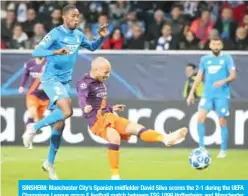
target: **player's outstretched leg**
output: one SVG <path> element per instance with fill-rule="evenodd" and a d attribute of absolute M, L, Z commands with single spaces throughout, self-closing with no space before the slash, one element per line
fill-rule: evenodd
<path fill-rule="evenodd" d="M 30 127 L 29 125 L 27 131 L 25 132 L 23 136 L 23 140 L 24 146 L 28 148 L 32 142 L 37 131 L 41 129 L 41 128 L 55 123 L 59 121 L 62 121 L 68 118 L 72 115 L 72 109 L 71 102 L 69 98 L 65 99 L 62 99 L 57 101 L 56 106 L 57 104 L 57 108 L 54 111 L 44 118 L 38 122 L 33 125 L 33 123 Z"/>
<path fill-rule="evenodd" d="M 57 180 L 58 178 L 55 171 L 54 166 L 55 159 L 56 153 L 57 153 L 60 146 L 62 135 L 63 130 L 65 125 L 65 122 L 64 121 L 60 121 L 56 123 L 55 123 L 52 129 L 52 131 L 50 139 L 50 144 L 48 156 L 47 160 L 44 162 L 42 167 L 45 172 L 46 170 L 49 174 L 49 178 L 52 180 Z"/>
<path fill-rule="evenodd" d="M 109 127 L 108 129 L 107 127 L 107 133 L 106 137 L 109 142 L 108 147 L 108 158 L 111 170 L 111 179 L 114 180 L 120 180 L 119 167 L 119 149 L 121 140 L 120 135 L 115 129 Z"/>
<path fill-rule="evenodd" d="M 224 158 L 226 157 L 226 153 L 228 140 L 228 133 L 227 122 L 226 118 L 222 117 L 220 117 L 219 120 L 220 125 L 221 129 L 221 137 L 222 143 L 221 141 L 220 151 L 217 157 L 220 158 Z"/>
<path fill-rule="evenodd" d="M 205 132 L 205 126 L 204 124 L 206 119 L 207 113 L 207 111 L 203 110 L 199 110 L 198 113 L 198 118 L 197 125 L 198 131 L 199 143 L 199 147 L 201 148 L 205 148 L 204 142 Z"/>
<path fill-rule="evenodd" d="M 170 147 L 171 146 L 181 142 L 185 139 L 186 134 L 187 136 L 188 129 L 184 127 L 174 131 L 168 134 L 162 134 L 154 130 L 145 128 L 145 127 L 139 124 L 132 122 L 126 127 L 125 133 L 128 135 L 136 135 L 142 140 L 146 142 L 161 142 Z"/>

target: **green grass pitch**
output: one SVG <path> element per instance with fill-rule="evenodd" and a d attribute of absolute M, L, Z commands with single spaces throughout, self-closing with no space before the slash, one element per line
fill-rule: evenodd
<path fill-rule="evenodd" d="M 216 156 L 219 150 L 209 150 L 212 158 L 212 163 L 208 169 L 201 171 L 193 169 L 189 164 L 188 157 L 192 149 L 154 148 L 121 148 L 120 171 L 122 179 L 195 179 L 248 179 L 248 150 L 228 150 L 228 156 L 224 159 L 217 159 Z M 2 147 L 1 152 L 1 173 L 2 183 L 1 181 L 2 196 L 12 196 L 17 195 L 18 180 L 23 179 L 47 179 L 47 174 L 41 170 L 41 166 L 47 155 L 48 147 L 36 147 L 32 150 L 28 150 L 21 147 Z M 59 179 L 109 179 L 110 177 L 107 155 L 107 149 L 103 147 L 85 148 L 87 147 L 64 147 L 62 146 L 57 156 L 56 169 Z"/>

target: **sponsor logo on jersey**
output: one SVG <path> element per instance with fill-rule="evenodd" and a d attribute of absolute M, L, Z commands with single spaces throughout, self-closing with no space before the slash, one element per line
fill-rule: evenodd
<path fill-rule="evenodd" d="M 97 97 L 103 98 L 107 96 L 107 92 L 99 92 L 101 93 L 97 93 L 96 96 Z"/>
<path fill-rule="evenodd" d="M 31 77 L 36 78 L 40 78 L 42 75 L 42 73 L 38 72 L 30 72 Z"/>
<path fill-rule="evenodd" d="M 215 74 L 220 70 L 222 66 L 218 65 L 215 65 L 207 67 L 209 75 L 210 74 Z"/>

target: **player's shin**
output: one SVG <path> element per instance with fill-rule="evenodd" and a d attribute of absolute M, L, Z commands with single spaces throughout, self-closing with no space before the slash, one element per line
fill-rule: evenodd
<path fill-rule="evenodd" d="M 62 131 L 58 131 L 53 129 L 52 132 L 50 139 L 50 145 L 48 157 L 48 162 L 53 165 L 54 163 L 55 157 L 58 150 L 60 146 L 62 135 Z"/>
<path fill-rule="evenodd" d="M 198 129 L 199 144 L 200 149 L 201 148 L 204 148 L 204 143 L 205 129 L 204 123 L 198 123 L 197 127 Z"/>
<path fill-rule="evenodd" d="M 138 131 L 138 135 L 137 135 L 142 141 L 149 142 L 162 142 L 164 140 L 164 136 L 163 135 L 159 133 L 154 130 L 145 128 L 143 128 Z"/>
<path fill-rule="evenodd" d="M 34 130 L 37 131 L 41 129 L 41 128 L 55 123 L 59 121 L 64 120 L 64 116 L 62 111 L 61 110 L 57 108 L 56 110 L 55 110 L 47 116 L 38 122 L 34 125 Z"/>
<path fill-rule="evenodd" d="M 113 144 L 109 143 L 108 146 L 108 158 L 111 169 L 111 175 L 114 176 L 119 176 L 119 145 L 115 144 Z"/>
<path fill-rule="evenodd" d="M 226 125 L 222 126 L 221 127 L 221 141 L 222 139 L 221 146 L 221 151 L 223 151 L 223 152 L 227 150 L 228 136 L 228 129 Z"/>

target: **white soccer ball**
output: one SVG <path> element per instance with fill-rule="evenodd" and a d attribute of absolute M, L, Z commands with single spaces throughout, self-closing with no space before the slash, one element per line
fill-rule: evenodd
<path fill-rule="evenodd" d="M 200 148 L 196 148 L 198 149 L 194 149 L 191 153 L 189 157 L 189 161 L 192 167 L 198 170 L 202 170 L 207 168 L 210 164 L 211 162 L 211 158 L 209 154 L 206 149 Z"/>

